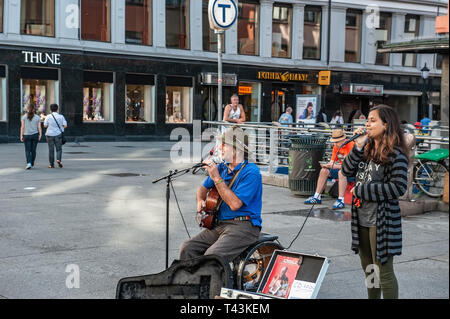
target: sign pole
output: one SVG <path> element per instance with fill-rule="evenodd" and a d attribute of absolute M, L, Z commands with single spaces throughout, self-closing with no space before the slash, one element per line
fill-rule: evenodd
<path fill-rule="evenodd" d="M 215 31 L 217 35 L 218 46 L 217 44 L 218 50 L 218 121 L 222 121 L 223 119 L 222 113 L 223 87 L 223 79 L 222 58 L 222 40 L 223 30 L 215 30 Z"/>

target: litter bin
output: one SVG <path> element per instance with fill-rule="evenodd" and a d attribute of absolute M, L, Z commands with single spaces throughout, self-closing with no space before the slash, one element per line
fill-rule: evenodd
<path fill-rule="evenodd" d="M 317 181 L 321 168 L 319 161 L 322 160 L 327 144 L 326 143 L 328 139 L 323 135 L 298 135 L 300 136 L 291 137 L 291 145 L 289 151 L 289 188 L 293 194 L 301 196 L 310 196 L 314 194 L 317 186 Z"/>

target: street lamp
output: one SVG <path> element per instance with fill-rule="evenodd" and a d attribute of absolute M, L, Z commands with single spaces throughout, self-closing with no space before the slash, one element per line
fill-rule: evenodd
<path fill-rule="evenodd" d="M 428 78 L 430 70 L 427 68 L 427 64 L 425 63 L 424 67 L 421 70 L 421 74 L 423 79 L 426 80 Z"/>
<path fill-rule="evenodd" d="M 426 61 L 425 64 L 423 68 L 421 70 L 421 75 L 424 81 L 423 82 L 422 109 L 422 116 L 427 114 L 427 102 L 428 98 L 427 93 L 427 79 L 429 75 L 430 70 L 427 67 Z M 420 117 L 419 120 L 421 119 Z"/>

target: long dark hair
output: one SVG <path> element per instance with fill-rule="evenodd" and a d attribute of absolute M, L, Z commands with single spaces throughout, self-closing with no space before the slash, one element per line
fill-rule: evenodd
<path fill-rule="evenodd" d="M 399 147 L 407 156 L 408 152 L 401 124 L 396 112 L 389 106 L 381 104 L 372 108 L 369 112 L 378 111 L 379 116 L 383 123 L 386 124 L 386 129 L 383 136 L 380 140 L 378 147 L 375 147 L 375 141 L 370 138 L 365 148 L 365 158 L 381 164 L 388 164 L 390 159 L 390 155 L 394 152 L 394 148 Z"/>
<path fill-rule="evenodd" d="M 32 121 L 35 115 L 35 105 L 33 104 L 29 104 L 27 108 L 27 119 L 30 121 Z"/>

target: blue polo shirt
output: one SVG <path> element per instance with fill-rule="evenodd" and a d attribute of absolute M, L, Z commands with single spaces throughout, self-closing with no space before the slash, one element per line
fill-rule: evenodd
<path fill-rule="evenodd" d="M 239 174 L 236 179 L 232 188 L 232 191 L 243 203 L 242 207 L 236 211 L 232 211 L 225 201 L 221 205 L 218 216 L 218 220 L 227 220 L 243 216 L 250 216 L 252 225 L 262 227 L 261 211 L 262 209 L 262 177 L 259 169 L 254 163 L 248 163 Z M 221 176 L 228 185 L 236 172 L 237 173 L 244 163 L 248 162 L 246 161 L 236 166 L 232 173 L 228 173 L 228 167 L 223 163 L 218 165 L 218 170 Z M 209 177 L 203 183 L 204 188 L 211 189 L 214 185 L 213 180 Z"/>

